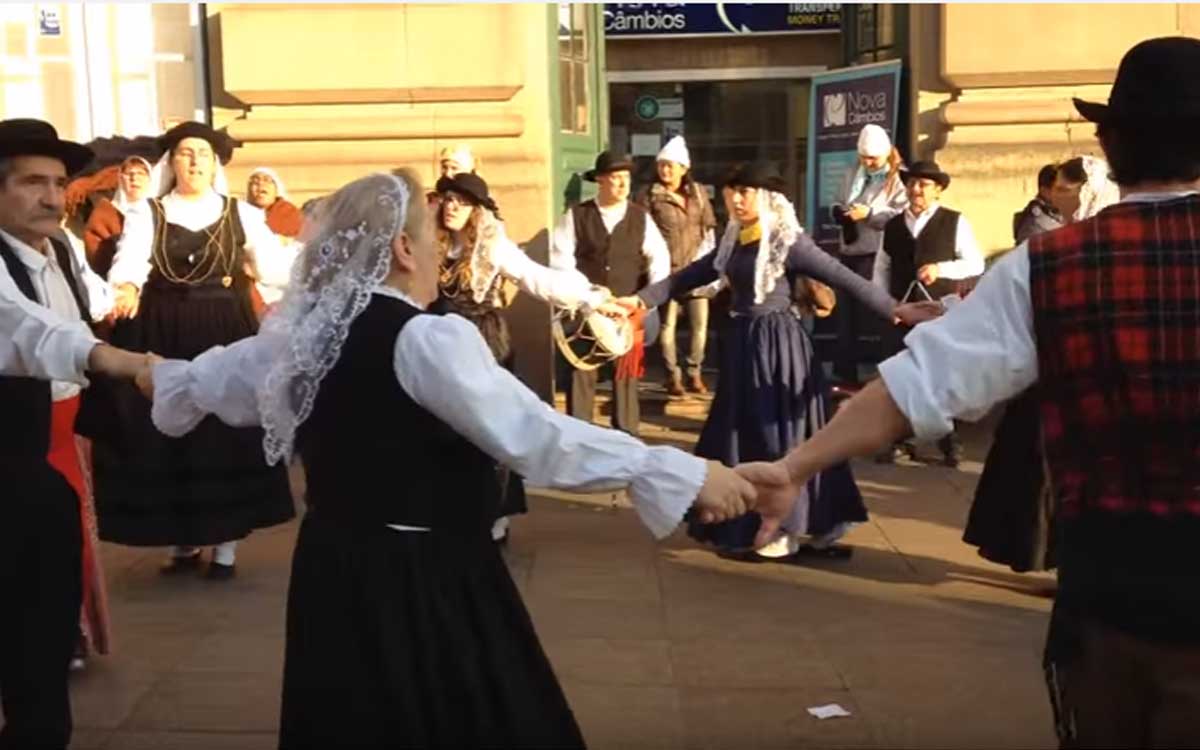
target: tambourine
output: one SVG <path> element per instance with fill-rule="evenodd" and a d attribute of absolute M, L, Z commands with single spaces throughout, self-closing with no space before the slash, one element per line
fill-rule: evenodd
<path fill-rule="evenodd" d="M 595 370 L 629 353 L 634 344 L 635 327 L 629 318 L 613 318 L 596 310 L 585 316 L 566 309 L 556 309 L 551 324 L 553 338 L 563 356 L 574 368 L 585 371 Z M 659 324 L 657 309 L 647 311 L 643 320 L 644 346 L 649 346 L 657 339 Z"/>

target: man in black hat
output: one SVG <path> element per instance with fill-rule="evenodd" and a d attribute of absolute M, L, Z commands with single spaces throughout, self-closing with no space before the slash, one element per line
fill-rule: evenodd
<path fill-rule="evenodd" d="M 950 432 L 954 418 L 974 418 L 1035 384 L 1047 467 L 1055 485 L 1058 585 L 1044 663 L 1063 748 L 1200 747 L 1200 433 L 1200 150 L 1200 39 L 1167 36 L 1137 44 L 1122 58 L 1107 105 L 1075 100 L 1076 110 L 1092 123 L 1123 199 L 1090 218 L 1031 238 L 997 261 L 970 295 L 940 319 L 920 326 L 906 337 L 907 350 L 880 365 L 881 377 L 844 405 L 832 422 L 784 460 L 777 492 L 758 490 L 766 535 L 808 477 L 823 466 L 878 449 L 910 433 L 928 441 Z"/>
<path fill-rule="evenodd" d="M 570 207 L 555 229 L 549 265 L 553 268 L 579 270 L 594 284 L 608 287 L 617 298 L 632 295 L 646 284 L 666 278 L 670 272 L 670 253 L 665 239 L 645 209 L 629 201 L 632 161 L 629 156 L 606 151 L 597 156 L 595 168 L 585 173 L 584 179 L 598 183 L 597 198 Z M 640 411 L 638 391 L 643 369 L 641 348 L 636 346 L 634 350 L 619 362 L 614 377 L 614 401 L 613 426 L 635 436 L 639 433 Z M 568 412 L 577 418 L 592 422 L 598 372 L 575 369 L 567 389 Z"/>
<path fill-rule="evenodd" d="M 884 228 L 882 251 L 876 254 L 873 280 L 901 302 L 916 301 L 929 297 L 935 300 L 959 291 L 956 281 L 978 276 L 984 272 L 984 259 L 969 223 L 960 213 L 940 205 L 941 196 L 951 179 L 934 161 L 919 161 L 899 172 L 908 194 L 908 208 L 887 222 Z M 955 468 L 958 464 L 962 448 L 952 432 L 939 443 L 944 465 Z M 901 331 L 893 332 L 890 347 L 893 351 L 901 348 Z M 894 460 L 895 450 L 889 450 L 877 457 L 884 462 Z"/>
<path fill-rule="evenodd" d="M 4 428 L 0 433 L 0 597 L 5 611 L 0 617 L 0 698 L 6 723 L 0 733 L 0 748 L 66 747 L 72 730 L 66 677 L 78 635 L 82 590 L 80 498 L 60 469 L 50 461 L 51 446 L 62 439 L 73 440 L 73 429 L 60 436 L 51 426 L 59 403 L 76 398 L 89 372 L 132 378 L 148 363 L 148 359 L 98 342 L 83 322 L 104 315 L 112 300 L 106 284 L 92 273 L 80 255 L 59 239 L 68 178 L 92 160 L 89 148 L 60 139 L 51 124 L 35 120 L 0 120 L 0 410 Z"/>

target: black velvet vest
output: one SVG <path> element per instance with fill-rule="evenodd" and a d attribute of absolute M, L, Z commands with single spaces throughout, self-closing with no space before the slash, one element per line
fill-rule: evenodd
<path fill-rule="evenodd" d="M 358 525 L 397 524 L 432 528 L 438 534 L 486 533 L 500 499 L 494 461 L 411 398 L 398 383 L 393 363 L 396 339 L 406 324 L 423 312 L 403 301 L 377 294 L 352 325 L 337 362 L 321 383 L 311 415 L 300 428 L 297 444 L 307 475 L 307 505 L 320 517 Z M 461 365 L 447 360 L 447 369 Z"/>
<path fill-rule="evenodd" d="M 599 209 L 593 199 L 572 208 L 576 243 L 575 255 L 577 268 L 593 283 L 606 286 L 617 296 L 631 295 L 644 285 L 646 275 L 643 271 L 645 264 L 642 252 L 648 214 L 643 207 L 630 203 L 624 218 L 614 227 L 610 236 L 603 222 Z"/>
<path fill-rule="evenodd" d="M 884 232 L 883 249 L 891 258 L 889 291 L 895 299 L 901 300 L 912 282 L 916 279 L 918 269 L 927 264 L 956 260 L 956 237 L 960 213 L 940 206 L 922 230 L 917 238 L 913 238 L 906 224 L 904 211 L 887 222 Z M 957 286 L 954 280 L 940 279 L 926 289 L 936 299 L 956 291 Z M 917 301 L 922 298 L 917 293 L 911 301 Z"/>
<path fill-rule="evenodd" d="M 18 465 L 24 462 L 44 463 L 49 449 L 51 404 L 50 381 L 27 377 L 0 377 L 0 411 L 6 429 L 0 429 L 0 463 Z M 30 276 L 13 249 L 0 238 L 0 256 L 19 290 L 35 304 L 40 304 Z M 76 280 L 69 248 L 52 238 L 51 244 L 83 319 L 88 320 L 87 308 Z"/>

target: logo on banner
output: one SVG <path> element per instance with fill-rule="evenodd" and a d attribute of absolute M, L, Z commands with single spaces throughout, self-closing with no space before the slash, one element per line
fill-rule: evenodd
<path fill-rule="evenodd" d="M 848 123 L 855 126 L 861 126 L 872 123 L 879 124 L 888 121 L 889 103 L 886 93 L 882 92 L 868 93 L 852 91 L 848 93 L 848 104 L 849 116 L 843 118 L 843 124 Z"/>
<path fill-rule="evenodd" d="M 823 96 L 823 128 L 846 126 L 847 121 L 847 108 L 846 95 L 843 93 L 827 94 Z"/>

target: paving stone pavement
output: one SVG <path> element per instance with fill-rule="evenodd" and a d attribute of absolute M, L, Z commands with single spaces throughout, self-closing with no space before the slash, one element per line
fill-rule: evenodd
<path fill-rule="evenodd" d="M 657 545 L 625 504 L 610 497 L 539 493 L 531 499 L 531 513 L 514 521 L 508 558 L 591 748 L 1049 748 L 1055 745 L 1039 664 L 1049 601 L 1032 593 L 1050 578 L 1018 575 L 982 560 L 959 539 L 986 442 L 983 430 L 968 431 L 967 459 L 958 470 L 908 463 L 890 467 L 858 462 L 854 468 L 871 510 L 871 521 L 851 531 L 854 558 L 799 566 L 727 562 L 680 533 Z M 287 578 L 296 523 L 253 535 L 239 550 L 239 576 L 226 584 L 157 574 L 163 551 L 103 546 L 113 616 L 114 650 L 72 677 L 77 750 L 257 750 L 276 746 Z M 647 416 L 644 438 L 687 446 L 693 441 L 702 421 L 686 409 L 661 409 Z M 852 713 L 851 717 L 817 721 L 805 709 L 836 702 Z"/>

